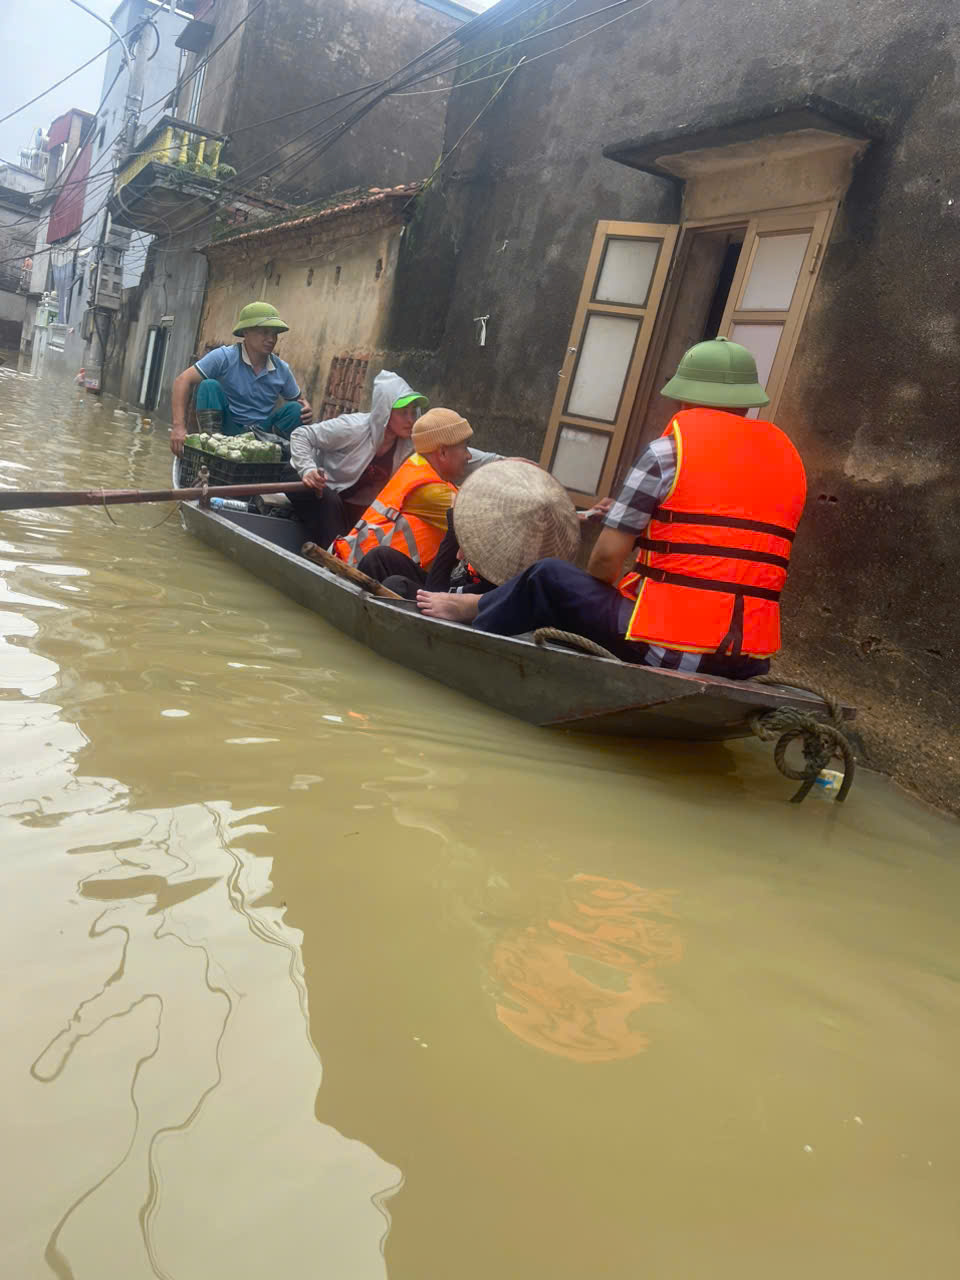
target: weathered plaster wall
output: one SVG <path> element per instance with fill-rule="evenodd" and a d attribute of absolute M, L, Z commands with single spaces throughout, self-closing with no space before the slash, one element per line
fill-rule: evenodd
<path fill-rule="evenodd" d="M 154 415 L 165 423 L 171 420 L 170 399 L 172 383 L 177 374 L 189 365 L 196 349 L 197 321 L 206 283 L 207 263 L 202 253 L 188 246 L 178 247 L 175 240 L 159 245 L 156 241 L 151 244 L 140 285 L 127 291 L 122 312 L 117 318 L 107 352 L 105 389 L 133 405 L 137 405 L 149 330 L 167 316 L 173 317 L 160 396 Z"/>
<path fill-rule="evenodd" d="M 0 288 L 0 320 L 11 323 L 17 330 L 17 337 L 16 346 L 19 347 L 19 329 L 23 322 L 26 310 L 26 300 L 23 295 Z"/>
<path fill-rule="evenodd" d="M 960 392 L 960 318 L 956 264 L 960 239 L 959 85 L 960 17 L 954 0 L 876 0 L 868 7 L 815 0 L 752 6 L 737 15 L 706 0 L 664 0 L 517 72 L 424 198 L 403 249 L 388 342 L 390 363 L 471 417 L 480 444 L 538 456 L 595 223 L 600 218 L 674 222 L 679 216 L 678 193 L 670 184 L 603 159 L 600 149 L 611 142 L 708 118 L 712 108 L 733 103 L 746 110 L 813 92 L 885 121 L 887 135 L 861 159 L 828 248 L 778 418 L 797 443 L 809 468 L 811 492 L 785 600 L 785 669 L 804 670 L 860 702 L 871 759 L 943 804 L 960 809 L 960 749 L 956 728 L 960 695 L 955 603 L 960 596 L 960 541 L 954 516 L 960 496 L 960 455 L 954 439 Z M 494 80 L 454 93 L 445 136 L 451 146 L 488 99 Z M 486 347 L 479 348 L 473 316 L 490 313 Z M 528 57 L 550 46 L 525 45 Z"/>
<path fill-rule="evenodd" d="M 211 63 L 197 122 L 210 129 L 230 134 L 236 125 L 270 119 L 375 82 L 396 70 L 462 25 L 459 21 L 413 0 L 294 0 L 290 3 L 261 6 Z M 360 185 L 394 185 L 419 179 L 430 171 L 439 151 L 444 126 L 445 94 L 428 94 L 383 102 L 322 158 L 305 155 L 268 179 L 273 193 L 297 202 Z M 344 117 L 345 103 L 335 103 L 296 114 L 276 123 L 234 134 L 224 157 L 238 170 L 240 179 L 252 182 L 267 166 L 296 153 Z M 218 0 L 212 45 L 218 43 L 252 7 L 250 0 Z"/>
<path fill-rule="evenodd" d="M 291 364 L 304 392 L 318 410 L 333 356 L 372 357 L 371 376 L 380 367 L 376 358 L 389 305 L 403 226 L 396 215 L 371 214 L 345 217 L 323 230 L 277 230 L 234 245 L 229 241 L 207 250 L 211 263 L 199 345 L 229 343 L 236 316 L 245 303 L 261 299 L 275 305 L 291 331 L 281 336 L 276 351 Z"/>

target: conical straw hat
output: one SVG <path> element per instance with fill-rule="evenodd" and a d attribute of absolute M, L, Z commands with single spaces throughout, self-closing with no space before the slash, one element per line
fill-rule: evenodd
<path fill-rule="evenodd" d="M 552 476 L 530 463 L 500 459 L 483 466 L 467 479 L 457 495 L 454 510 L 454 525 L 463 555 L 479 575 L 499 586 L 540 559 L 554 556 L 571 562 L 577 555 L 580 544 L 580 523 L 573 504 L 564 487 Z"/>

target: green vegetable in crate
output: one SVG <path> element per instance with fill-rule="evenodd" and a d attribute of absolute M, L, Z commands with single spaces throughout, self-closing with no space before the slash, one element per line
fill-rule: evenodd
<path fill-rule="evenodd" d="M 194 435 L 190 435 L 185 438 L 184 443 L 187 446 L 197 449 L 201 449 L 201 437 L 195 433 Z"/>

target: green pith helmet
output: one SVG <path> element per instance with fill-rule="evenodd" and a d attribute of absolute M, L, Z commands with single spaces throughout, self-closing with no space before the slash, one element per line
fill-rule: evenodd
<path fill-rule="evenodd" d="M 685 403 L 723 409 L 759 407 L 769 404 L 769 397 L 759 382 L 755 358 L 747 348 L 723 337 L 693 345 L 684 355 L 673 378 L 662 388 L 660 395 Z"/>
<path fill-rule="evenodd" d="M 281 319 L 275 307 L 268 303 L 260 301 L 248 304 L 241 310 L 235 327 L 233 331 L 234 336 L 242 337 L 245 331 L 251 328 L 260 327 L 276 329 L 280 332 L 285 332 L 290 329 Z"/>

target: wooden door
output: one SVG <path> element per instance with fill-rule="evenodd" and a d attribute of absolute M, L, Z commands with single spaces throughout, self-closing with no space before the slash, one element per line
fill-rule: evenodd
<path fill-rule="evenodd" d="M 771 399 L 770 407 L 751 411 L 751 416 L 774 417 L 822 257 L 834 211 L 832 206 L 757 215 L 750 218 L 741 254 L 718 333 L 749 348 L 757 360 L 759 378 Z"/>
<path fill-rule="evenodd" d="M 661 301 L 679 228 L 672 225 L 600 220 L 597 227 L 563 365 L 558 375 L 558 387 L 540 462 L 567 487 L 575 501 L 588 505 L 611 490 L 656 316 Z"/>

